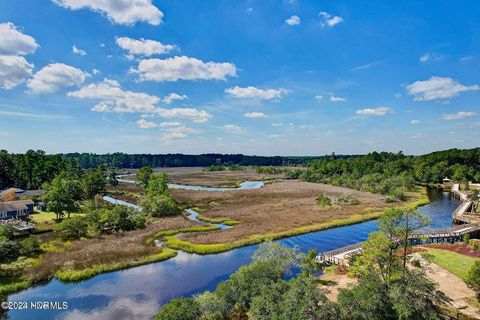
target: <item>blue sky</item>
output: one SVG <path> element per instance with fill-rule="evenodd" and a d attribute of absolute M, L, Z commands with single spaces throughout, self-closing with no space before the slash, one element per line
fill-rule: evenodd
<path fill-rule="evenodd" d="M 454 147 L 463 148 L 478 147 L 480 139 L 480 3 L 476 1 L 350 1 L 264 0 L 224 1 L 75 0 L 0 1 L 0 149 L 23 153 L 27 149 L 42 149 L 50 153 L 64 152 L 193 153 L 217 152 L 268 155 L 321 155 L 333 152 L 345 154 L 402 150 L 410 155 Z"/>

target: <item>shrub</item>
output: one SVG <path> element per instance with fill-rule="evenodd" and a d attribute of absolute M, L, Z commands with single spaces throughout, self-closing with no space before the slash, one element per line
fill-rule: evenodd
<path fill-rule="evenodd" d="M 474 241 L 472 245 L 472 251 L 476 253 L 478 250 L 478 241 Z"/>
<path fill-rule="evenodd" d="M 477 260 L 472 266 L 469 271 L 467 276 L 467 280 L 466 281 L 467 285 L 477 292 L 477 300 L 480 301 L 480 260 Z"/>
<path fill-rule="evenodd" d="M 83 217 L 77 216 L 72 217 L 72 218 L 64 220 L 60 223 L 54 226 L 53 230 L 58 233 L 62 233 L 65 238 L 77 238 L 86 237 L 88 229 L 88 225 L 86 221 Z"/>
<path fill-rule="evenodd" d="M 470 239 L 469 234 L 465 234 L 463 237 L 463 241 L 465 244 L 469 244 Z"/>
<path fill-rule="evenodd" d="M 181 213 L 181 209 L 179 207 L 177 202 L 171 196 L 167 195 L 158 195 L 144 198 L 141 203 L 144 209 L 144 212 L 153 216 L 159 217 L 163 217 L 168 216 L 177 215 Z"/>
<path fill-rule="evenodd" d="M 38 240 L 35 236 L 30 236 L 20 242 L 20 250 L 21 254 L 26 255 L 28 255 L 36 253 L 40 251 L 40 244 Z"/>
<path fill-rule="evenodd" d="M 316 201 L 318 207 L 323 208 L 331 207 L 332 206 L 332 202 L 330 198 L 330 197 L 327 196 L 323 194 L 321 194 L 317 196 Z"/>
<path fill-rule="evenodd" d="M 201 315 L 199 306 L 197 302 L 191 298 L 177 298 L 172 300 L 167 304 L 163 306 L 161 310 L 155 315 L 155 319 L 160 320 L 197 320 Z"/>

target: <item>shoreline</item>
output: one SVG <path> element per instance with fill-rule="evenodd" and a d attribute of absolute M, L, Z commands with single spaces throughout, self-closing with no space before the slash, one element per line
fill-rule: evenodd
<path fill-rule="evenodd" d="M 53 275 L 32 281 L 21 277 L 16 281 L 6 284 L 0 284 L 0 296 L 4 296 L 16 293 L 35 286 L 36 284 L 56 278 L 60 281 L 65 282 L 74 282 L 86 280 L 99 275 L 148 264 L 167 260 L 176 256 L 178 250 L 193 254 L 203 255 L 216 254 L 240 248 L 261 243 L 265 241 L 277 240 L 325 230 L 357 224 L 377 219 L 382 215 L 384 211 L 376 211 L 363 215 L 356 214 L 346 219 L 339 219 L 317 224 L 313 224 L 275 233 L 251 235 L 248 238 L 227 243 L 209 244 L 197 244 L 178 239 L 176 236 L 181 233 L 214 231 L 220 229 L 216 226 L 200 226 L 178 229 L 161 231 L 146 239 L 145 244 L 150 245 L 157 239 L 161 240 L 165 242 L 165 248 L 159 253 L 145 257 L 141 259 L 128 262 L 120 262 L 113 265 L 94 265 L 84 269 L 78 270 L 71 270 L 61 269 L 56 271 Z M 430 202 L 427 196 L 426 189 L 421 187 L 421 190 L 412 194 L 417 195 L 421 195 L 417 198 L 395 208 L 415 209 Z M 209 218 L 199 216 L 199 220 L 208 222 Z M 240 221 L 223 220 L 234 224 L 243 223 Z"/>

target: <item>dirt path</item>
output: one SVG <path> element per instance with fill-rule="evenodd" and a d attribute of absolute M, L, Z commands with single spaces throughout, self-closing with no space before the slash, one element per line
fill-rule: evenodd
<path fill-rule="evenodd" d="M 354 285 L 357 281 L 357 279 L 348 277 L 347 275 L 337 274 L 333 272 L 326 272 L 320 276 L 320 280 L 326 283 L 319 286 L 319 287 L 330 301 L 337 301 L 338 296 L 339 292 L 339 289 L 345 289 L 349 287 Z"/>
<path fill-rule="evenodd" d="M 426 270 L 427 276 L 436 283 L 438 284 L 439 290 L 452 300 L 451 306 L 463 313 L 476 319 L 480 319 L 480 309 L 472 306 L 467 302 L 476 299 L 475 292 L 471 289 L 459 278 L 446 270 L 435 264 L 432 262 Z M 414 254 L 415 258 L 423 260 L 419 254 Z"/>

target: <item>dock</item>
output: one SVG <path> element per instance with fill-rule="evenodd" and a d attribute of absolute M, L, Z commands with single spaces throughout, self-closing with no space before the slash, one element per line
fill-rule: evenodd
<path fill-rule="evenodd" d="M 452 243 L 463 240 L 465 235 L 472 237 L 480 237 L 480 215 L 467 212 L 473 205 L 473 201 L 469 200 L 466 194 L 461 192 L 457 183 L 452 186 L 452 194 L 462 201 L 452 214 L 452 221 L 457 225 L 450 228 L 440 229 L 423 229 L 417 230 L 409 237 L 410 245 L 416 245 L 447 242 Z M 349 259 L 352 255 L 357 254 L 362 250 L 363 241 L 333 250 L 321 253 L 316 257 L 316 261 L 321 264 L 347 266 L 349 265 Z"/>

